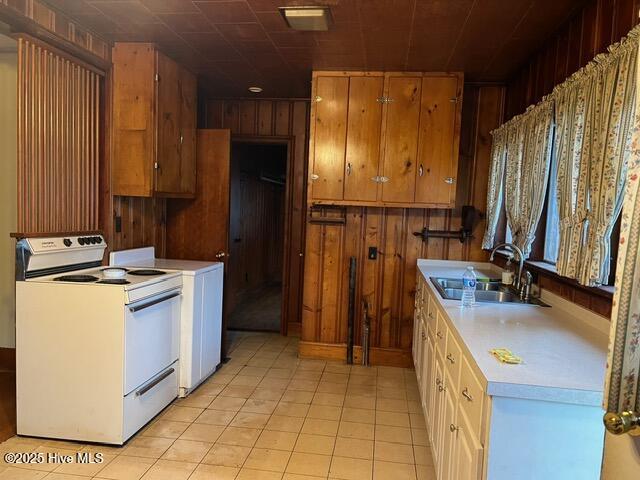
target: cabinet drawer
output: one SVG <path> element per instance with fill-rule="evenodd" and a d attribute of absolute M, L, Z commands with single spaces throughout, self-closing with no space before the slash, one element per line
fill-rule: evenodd
<path fill-rule="evenodd" d="M 459 403 L 462 409 L 464 410 L 469 421 L 470 427 L 476 436 L 476 438 L 480 438 L 482 417 L 482 413 L 484 405 L 485 397 L 481 382 L 477 378 L 470 366 L 466 358 L 462 359 L 460 382 L 458 390 Z"/>
<path fill-rule="evenodd" d="M 444 353 L 445 360 L 444 360 L 446 372 L 449 379 L 449 384 L 451 388 L 458 389 L 460 380 L 460 367 L 462 360 L 461 350 L 451 331 L 449 330 L 446 336 L 446 346 Z"/>

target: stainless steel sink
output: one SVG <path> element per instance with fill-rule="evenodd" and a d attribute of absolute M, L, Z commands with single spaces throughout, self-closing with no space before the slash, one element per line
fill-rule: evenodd
<path fill-rule="evenodd" d="M 497 282 L 484 282 L 478 281 L 475 294 L 476 302 L 483 303 L 506 303 L 521 304 L 548 307 L 550 306 L 536 298 L 531 298 L 526 301 L 522 300 L 514 290 Z M 463 292 L 462 281 L 457 279 L 429 277 L 440 294 L 444 299 L 461 300 Z"/>

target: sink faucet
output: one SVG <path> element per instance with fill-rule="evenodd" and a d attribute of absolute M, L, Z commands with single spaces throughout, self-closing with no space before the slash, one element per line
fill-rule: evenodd
<path fill-rule="evenodd" d="M 524 280 L 521 284 L 519 293 L 522 300 L 526 302 L 530 301 L 531 287 L 533 279 L 532 274 L 527 270 L 523 271 L 524 276 Z"/>
<path fill-rule="evenodd" d="M 517 275 L 515 276 L 514 287 L 519 290 L 521 283 L 521 277 L 523 269 L 524 262 L 524 258 L 522 250 L 516 245 L 512 243 L 501 243 L 496 246 L 493 249 L 490 256 L 489 261 L 494 261 L 495 252 L 502 247 L 506 247 L 518 254 L 519 265 Z"/>

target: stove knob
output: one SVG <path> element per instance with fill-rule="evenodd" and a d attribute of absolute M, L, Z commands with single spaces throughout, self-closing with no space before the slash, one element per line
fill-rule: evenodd
<path fill-rule="evenodd" d="M 79 237 L 78 240 L 79 245 L 84 245 L 85 243 L 85 239 L 83 237 Z"/>
<path fill-rule="evenodd" d="M 64 238 L 66 239 L 63 239 L 63 243 L 66 247 L 70 247 L 72 245 L 72 241 L 68 238 Z"/>
<path fill-rule="evenodd" d="M 93 245 L 94 244 L 96 243 L 95 238 L 96 237 L 88 237 L 88 242 Z"/>
<path fill-rule="evenodd" d="M 96 238 L 97 243 L 100 244 L 102 243 L 102 237 L 98 236 Z"/>

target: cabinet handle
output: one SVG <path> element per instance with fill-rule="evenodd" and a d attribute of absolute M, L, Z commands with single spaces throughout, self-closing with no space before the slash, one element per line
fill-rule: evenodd
<path fill-rule="evenodd" d="M 454 179 L 453 177 L 445 177 L 444 182 L 448 184 L 453 184 L 455 180 Z"/>
<path fill-rule="evenodd" d="M 350 175 L 352 170 L 352 165 L 349 161 L 347 164 L 346 171 L 347 175 Z"/>
<path fill-rule="evenodd" d="M 180 145 L 182 145 L 184 140 L 183 134 L 182 136 L 181 134 L 179 139 L 180 141 Z"/>
<path fill-rule="evenodd" d="M 431 319 L 434 319 L 433 313 L 429 312 L 431 313 L 428 313 L 428 317 Z"/>
<path fill-rule="evenodd" d="M 437 377 L 435 382 L 438 387 L 442 382 L 441 379 L 438 378 Z"/>
<path fill-rule="evenodd" d="M 422 332 L 421 336 L 424 341 L 426 338 L 426 336 L 424 332 Z"/>
<path fill-rule="evenodd" d="M 439 392 L 444 392 L 446 389 L 447 388 L 441 385 L 439 386 L 438 387 Z"/>
<path fill-rule="evenodd" d="M 451 364 L 455 364 L 455 360 L 450 353 L 448 354 L 447 354 L 446 358 Z"/>
<path fill-rule="evenodd" d="M 465 387 L 462 392 L 461 391 L 463 397 L 464 397 L 470 402 L 472 402 L 473 401 L 473 397 L 468 393 L 468 389 L 469 388 Z"/>
<path fill-rule="evenodd" d="M 458 431 L 459 429 L 460 428 L 454 425 L 455 424 L 450 424 L 449 428 L 452 433 Z"/>
<path fill-rule="evenodd" d="M 312 181 L 314 181 L 320 178 L 319 177 L 317 174 L 311 174 L 310 177 Z"/>
<path fill-rule="evenodd" d="M 424 169 L 422 164 L 420 164 L 419 167 L 418 171 L 419 177 L 422 177 L 424 173 Z"/>
<path fill-rule="evenodd" d="M 379 103 L 384 104 L 386 99 L 386 97 L 382 96 L 383 97 L 379 97 L 375 100 Z"/>
<path fill-rule="evenodd" d="M 443 337 L 443 335 L 439 330 L 436 334 L 437 338 L 442 339 Z"/>
<path fill-rule="evenodd" d="M 316 95 L 314 99 L 315 102 L 320 102 L 322 101 L 322 97 L 318 95 Z"/>
<path fill-rule="evenodd" d="M 380 178 L 379 176 L 379 182 L 382 183 L 387 183 L 389 180 L 389 178 L 385 176 L 381 176 Z"/>

